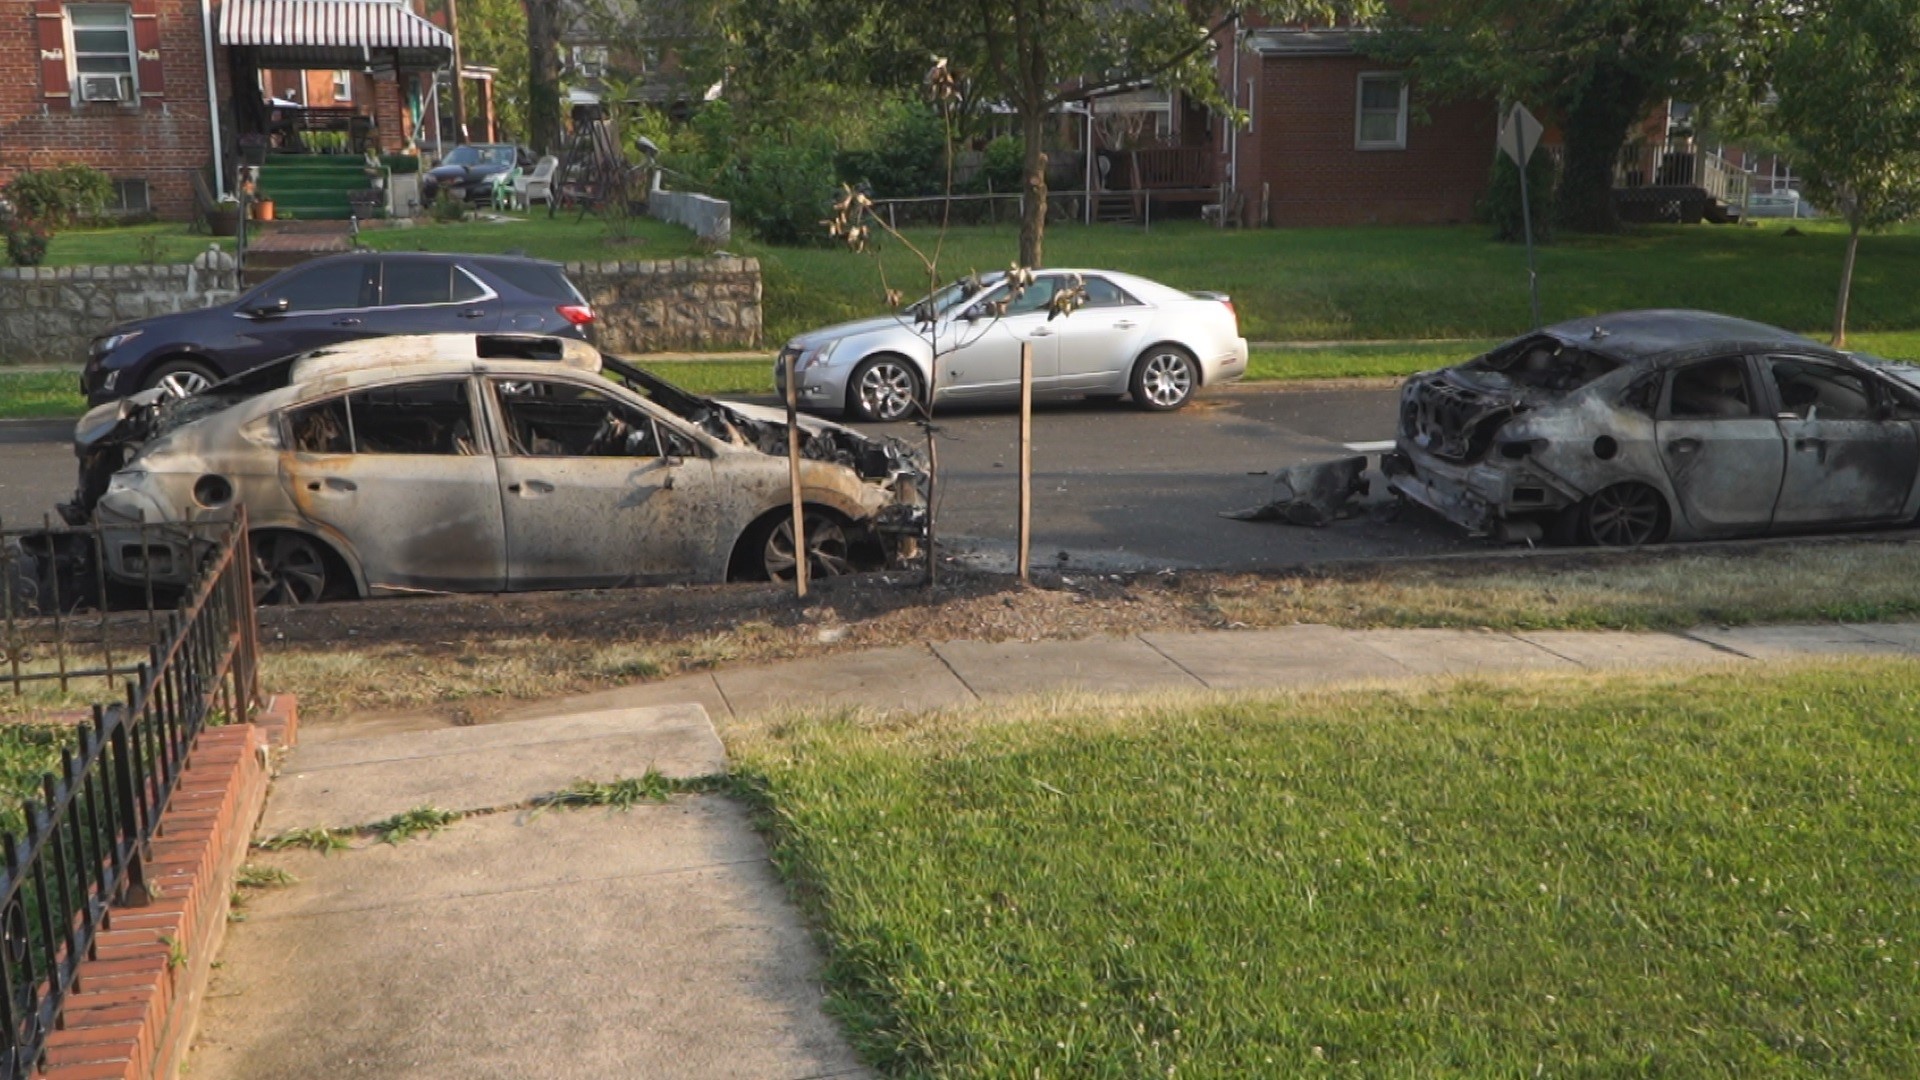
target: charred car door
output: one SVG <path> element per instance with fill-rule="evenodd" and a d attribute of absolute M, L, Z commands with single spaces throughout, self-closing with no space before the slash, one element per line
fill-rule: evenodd
<path fill-rule="evenodd" d="M 1792 527 L 1892 520 L 1913 512 L 1910 503 L 1920 465 L 1920 442 L 1910 408 L 1869 372 L 1824 359 L 1777 355 L 1768 357 L 1765 364 L 1776 396 L 1778 423 L 1787 448 L 1785 478 L 1774 515 L 1775 526 Z"/>
<path fill-rule="evenodd" d="M 731 522 L 715 489 L 715 465 L 699 441 L 610 390 L 569 379 L 491 379 L 492 396 L 498 407 L 500 450 L 497 460 L 506 535 L 508 588 L 527 589 L 654 583 L 723 577 L 729 551 L 721 547 L 744 522 Z"/>
<path fill-rule="evenodd" d="M 504 541 L 498 475 L 481 435 L 469 378 L 445 377 L 370 388 L 288 408 L 282 415 L 281 479 L 297 512 L 319 532 L 341 540 L 361 566 L 370 590 L 498 590 L 505 585 Z"/>
<path fill-rule="evenodd" d="M 1764 529 L 1771 522 L 1785 471 L 1785 452 L 1779 427 L 1763 408 L 1749 357 L 1734 354 L 1690 363 L 1671 369 L 1655 415 L 1655 441 L 1681 511 L 1697 532 L 1708 535 Z"/>

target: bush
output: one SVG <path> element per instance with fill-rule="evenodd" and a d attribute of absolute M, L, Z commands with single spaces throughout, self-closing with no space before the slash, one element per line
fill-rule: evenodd
<path fill-rule="evenodd" d="M 992 140 L 986 147 L 981 168 L 973 183 L 979 190 L 1005 193 L 1020 191 L 1024 172 L 1024 140 L 1010 135 L 1002 135 Z"/>
<path fill-rule="evenodd" d="M 420 159 L 417 155 L 405 154 L 387 154 L 379 156 L 380 163 L 389 169 L 393 175 L 405 175 L 418 173 L 420 169 Z"/>
<path fill-rule="evenodd" d="M 913 100 L 893 100 L 884 105 L 872 147 L 848 149 L 839 156 L 838 169 L 841 180 L 851 186 L 866 186 L 877 198 L 900 198 L 942 194 L 945 184 L 946 129 L 940 117 L 929 105 Z"/>
<path fill-rule="evenodd" d="M 103 172 L 80 163 L 67 163 L 51 169 L 22 171 L 5 187 L 5 194 L 19 217 L 57 227 L 99 215 L 113 195 L 113 181 Z"/>
<path fill-rule="evenodd" d="M 820 144 L 785 145 L 768 139 L 748 146 L 745 159 L 728 177 L 721 192 L 732 204 L 733 216 L 766 243 L 791 246 L 824 245 L 830 239 L 822 223 L 828 216 L 838 187 L 832 152 Z"/>
<path fill-rule="evenodd" d="M 429 211 L 433 220 L 440 223 L 451 223 L 463 221 L 468 215 L 468 208 L 464 199 L 453 195 L 450 190 L 442 188 L 431 205 Z"/>
<path fill-rule="evenodd" d="M 1495 238 L 1503 242 L 1520 243 L 1525 237 L 1521 206 L 1520 173 L 1510 158 L 1504 152 L 1496 154 L 1488 191 L 1476 209 L 1479 219 L 1494 226 Z M 1529 162 L 1527 177 L 1528 195 L 1532 219 L 1532 234 L 1536 243 L 1550 243 L 1558 172 L 1557 161 L 1542 149 L 1536 152 Z"/>
<path fill-rule="evenodd" d="M 3 225 L 7 252 L 10 261 L 17 266 L 37 266 L 44 261 L 53 230 L 42 221 L 28 217 L 14 216 L 6 219 Z"/>

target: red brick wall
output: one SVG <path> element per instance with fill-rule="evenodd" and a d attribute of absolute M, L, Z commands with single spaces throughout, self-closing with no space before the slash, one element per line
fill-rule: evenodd
<path fill-rule="evenodd" d="M 1418 85 L 1412 88 L 1405 150 L 1356 150 L 1356 101 L 1360 73 L 1390 70 L 1378 61 L 1356 56 L 1284 56 L 1252 61 L 1260 66 L 1252 133 L 1242 138 L 1240 151 L 1241 189 L 1247 193 L 1249 219 L 1257 220 L 1262 183 L 1268 184 L 1271 223 L 1275 226 L 1444 223 L 1467 221 L 1489 177 L 1497 131 L 1497 109 L 1490 103 L 1427 104 L 1424 118 Z M 1250 58 L 1242 57 L 1242 79 Z"/>
<path fill-rule="evenodd" d="M 203 39 L 198 0 L 156 0 L 165 97 L 144 99 L 139 106 L 115 104 L 72 105 L 65 99 L 44 98 L 33 5 L 15 0 L 0 0 L 0 185 L 24 168 L 42 168 L 75 161 L 99 168 L 117 179 L 146 179 L 153 208 L 165 218 L 183 219 L 192 215 L 191 173 L 211 162 L 211 146 Z"/>

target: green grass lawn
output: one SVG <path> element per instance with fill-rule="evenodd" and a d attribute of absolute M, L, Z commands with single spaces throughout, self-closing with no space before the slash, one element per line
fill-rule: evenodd
<path fill-rule="evenodd" d="M 423 222 L 408 228 L 368 229 L 361 234 L 361 243 L 381 251 L 458 251 L 482 253 L 515 253 L 563 262 L 626 261 L 685 258 L 703 253 L 697 238 L 690 230 L 648 218 L 634 220 L 631 241 L 610 245 L 605 227 L 597 217 L 578 220 L 571 214 L 549 219 L 542 208 L 529 216 L 516 216 L 504 221 L 472 221 L 444 224 Z"/>
<path fill-rule="evenodd" d="M 830 1006 L 883 1075 L 926 1077 L 1914 1076 L 1920 1069 L 1920 932 L 1914 852 L 1920 833 L 1920 683 L 1910 662 L 1882 661 L 1677 676 L 1542 678 L 1286 697 L 1017 705 L 870 724 L 850 718 L 790 719 L 732 739 L 746 786 L 763 806 L 777 863 L 825 936 Z"/>
<path fill-rule="evenodd" d="M 0 725 L 0 832 L 17 833 L 25 826 L 20 804 L 27 799 L 40 797 L 42 776 L 59 768 L 61 749 L 74 743 L 74 730 L 64 725 L 9 722 Z"/>
<path fill-rule="evenodd" d="M 1252 340 L 1389 340 L 1437 338 L 1503 338 L 1525 330 L 1529 317 L 1523 248 L 1490 241 L 1485 227 L 1385 227 L 1224 231 L 1177 221 L 1145 231 L 1130 227 L 1060 225 L 1047 230 L 1047 264 L 1132 271 L 1182 288 L 1219 290 L 1233 294 L 1244 333 Z M 1799 236 L 1784 236 L 1788 222 L 1748 227 L 1646 227 L 1618 237 L 1566 237 L 1538 252 L 1543 315 L 1549 321 L 1626 308 L 1673 306 L 1719 310 L 1807 332 L 1828 331 L 1845 237 L 1833 224 L 1798 222 Z M 734 249 L 759 256 L 764 264 L 766 336 L 773 342 L 832 321 L 872 314 L 882 309 L 880 277 L 873 258 L 830 248 L 786 250 L 736 240 Z M 1920 225 L 1862 239 L 1850 325 L 1859 330 L 1920 328 Z M 940 262 L 945 277 L 1006 268 L 1017 253 L 1017 233 L 1012 226 L 952 229 Z M 909 295 L 924 291 L 924 271 L 896 246 L 885 249 L 890 284 Z M 916 243 L 931 244 L 934 233 L 910 231 Z"/>
<path fill-rule="evenodd" d="M 99 265 L 136 265 L 151 262 L 164 264 L 189 262 L 213 244 L 231 252 L 233 238 L 191 233 L 184 224 L 163 222 L 113 228 L 68 230 L 55 233 L 49 244 L 44 266 Z M 155 245 L 151 251 L 143 249 L 143 241 Z"/>

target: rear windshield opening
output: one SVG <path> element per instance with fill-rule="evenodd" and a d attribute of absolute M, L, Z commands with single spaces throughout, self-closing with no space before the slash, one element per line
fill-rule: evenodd
<path fill-rule="evenodd" d="M 1590 352 L 1546 335 L 1540 335 L 1514 341 L 1468 363 L 1467 370 L 1497 372 L 1506 376 L 1514 384 L 1526 387 L 1566 392 L 1579 388 L 1617 369 L 1619 364 L 1610 358 Z"/>
<path fill-rule="evenodd" d="M 556 265 L 536 263 L 502 262 L 485 264 L 488 270 L 513 286 L 527 293 L 564 304 L 584 304 L 584 299 L 566 276 L 562 268 Z"/>

